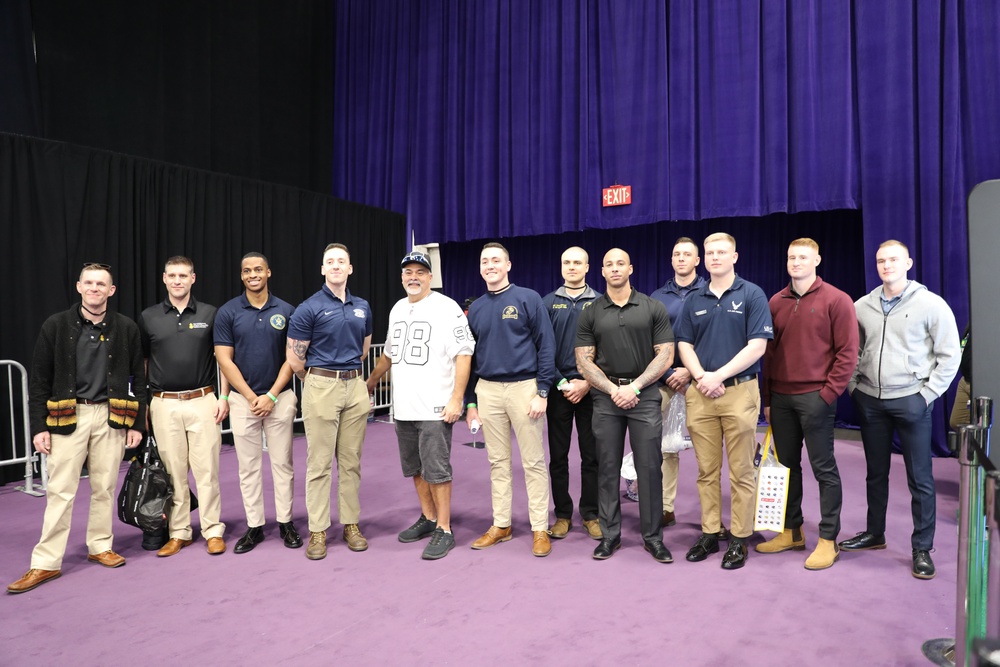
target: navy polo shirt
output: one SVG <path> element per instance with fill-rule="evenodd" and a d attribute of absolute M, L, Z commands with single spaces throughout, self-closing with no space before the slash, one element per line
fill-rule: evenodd
<path fill-rule="evenodd" d="M 662 303 L 666 308 L 672 326 L 676 328 L 684 303 L 690 295 L 705 287 L 706 281 L 702 276 L 696 275 L 694 280 L 688 285 L 684 287 L 677 286 L 672 277 L 663 286 L 651 293 L 650 297 Z M 672 366 L 665 371 L 663 380 L 673 374 L 675 368 L 684 367 L 679 354 L 675 351 Z"/>
<path fill-rule="evenodd" d="M 289 321 L 294 311 L 290 304 L 270 294 L 266 303 L 259 309 L 251 305 L 244 293 L 223 305 L 217 312 L 214 330 L 214 345 L 234 348 L 234 362 L 253 392 L 259 396 L 269 391 L 286 359 L 285 347 Z"/>
<path fill-rule="evenodd" d="M 298 306 L 290 320 L 287 336 L 291 339 L 310 342 L 305 361 L 305 367 L 316 367 L 332 370 L 360 370 L 365 337 L 372 335 L 372 316 L 368 302 L 346 290 L 344 302 L 335 296 L 325 283 L 322 288 Z"/>
<path fill-rule="evenodd" d="M 742 279 L 737 275 L 732 286 L 718 298 L 710 291 L 710 283 L 706 282 L 703 288 L 690 295 L 686 300 L 675 330 L 677 341 L 692 344 L 702 366 L 707 371 L 714 371 L 725 365 L 753 338 L 773 339 L 773 326 L 767 298 L 758 286 Z M 745 370 L 746 373 L 760 373 L 760 360 Z"/>

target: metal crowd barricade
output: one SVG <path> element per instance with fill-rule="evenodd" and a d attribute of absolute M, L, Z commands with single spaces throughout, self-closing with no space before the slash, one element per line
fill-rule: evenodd
<path fill-rule="evenodd" d="M 388 408 L 388 415 L 384 418 L 375 418 L 379 421 L 393 422 L 392 401 L 392 392 L 388 373 L 376 388 L 373 396 L 374 402 L 373 409 L 377 412 Z M 374 369 L 377 360 L 384 350 L 384 344 L 373 344 L 362 365 L 362 370 L 364 377 L 368 377 Z M 298 400 L 296 416 L 293 422 L 299 424 L 303 422 L 301 409 L 302 383 L 299 378 L 293 375 L 292 382 L 292 389 L 295 393 Z M 228 419 L 223 422 L 222 434 L 232 434 L 232 429 Z M 221 370 L 217 367 L 217 377 L 216 388 L 221 387 Z M 265 435 L 264 442 L 264 449 L 267 449 Z"/>
<path fill-rule="evenodd" d="M 30 432 L 28 409 L 28 389 L 27 372 L 23 365 L 13 360 L 0 360 L 0 367 L 4 368 L 7 380 L 7 398 L 6 423 L 9 427 L 9 435 L 11 446 L 11 455 L 7 457 L 0 456 L 0 467 L 24 465 L 24 485 L 14 488 L 32 496 L 43 496 L 47 482 L 47 474 L 44 455 L 37 454 L 33 449 Z M 41 473 L 41 486 L 34 483 L 34 463 L 39 461 Z M 18 377 L 15 384 L 15 373 Z"/>
<path fill-rule="evenodd" d="M 949 438 L 955 445 L 960 467 L 958 565 L 956 589 L 956 637 L 930 640 L 923 644 L 924 655 L 937 665 L 962 666 L 977 664 L 972 644 L 986 637 L 1000 638 L 1000 532 L 997 503 L 1000 497 L 996 490 L 1000 475 L 990 460 L 990 432 L 993 421 L 993 402 L 991 398 L 977 397 L 972 403 L 972 424 L 960 427 L 955 438 Z"/>

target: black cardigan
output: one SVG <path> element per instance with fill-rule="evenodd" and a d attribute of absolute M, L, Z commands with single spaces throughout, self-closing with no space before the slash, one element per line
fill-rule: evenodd
<path fill-rule="evenodd" d="M 35 345 L 29 383 L 29 417 L 32 436 L 45 431 L 63 435 L 71 433 L 76 429 L 77 345 L 83 322 L 79 303 L 68 310 L 51 316 L 44 322 Z M 139 328 L 132 320 L 118 313 L 107 312 L 104 335 L 108 358 L 109 425 L 114 428 L 145 431 L 145 412 L 147 407 L 146 380 Z"/>

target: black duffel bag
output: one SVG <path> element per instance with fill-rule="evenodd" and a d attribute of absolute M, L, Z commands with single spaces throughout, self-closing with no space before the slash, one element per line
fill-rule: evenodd
<path fill-rule="evenodd" d="M 172 501 L 173 491 L 170 477 L 158 455 L 154 438 L 149 436 L 142 452 L 133 458 L 125 477 L 118 498 L 118 517 L 124 523 L 140 528 L 146 533 L 161 531 L 167 527 L 167 517 Z"/>

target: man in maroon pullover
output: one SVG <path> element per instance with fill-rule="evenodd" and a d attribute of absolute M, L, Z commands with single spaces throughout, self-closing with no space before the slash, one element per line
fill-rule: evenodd
<path fill-rule="evenodd" d="M 850 297 L 817 276 L 816 269 L 821 260 L 817 243 L 808 237 L 792 241 L 788 250 L 787 269 L 791 279 L 790 285 L 773 296 L 769 301 L 774 327 L 774 338 L 768 343 L 764 358 L 765 379 L 762 394 L 765 416 L 772 428 L 774 446 L 779 461 L 790 469 L 785 529 L 781 534 L 755 547 L 759 553 L 774 553 L 790 550 L 804 550 L 801 453 L 803 437 L 820 493 L 819 539 L 815 549 L 805 562 L 805 569 L 816 570 L 831 567 L 839 556 L 836 541 L 839 532 L 842 497 L 841 482 L 834 454 L 834 428 L 837 399 L 846 388 L 858 361 L 859 333 L 854 305 Z"/>

